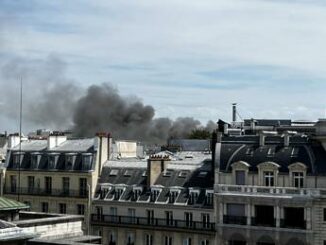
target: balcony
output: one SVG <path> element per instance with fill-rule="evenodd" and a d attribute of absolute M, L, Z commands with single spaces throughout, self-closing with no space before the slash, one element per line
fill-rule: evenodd
<path fill-rule="evenodd" d="M 140 226 L 157 227 L 169 229 L 173 230 L 175 229 L 194 230 L 199 231 L 197 230 L 206 231 L 215 231 L 215 223 L 208 223 L 193 221 L 192 222 L 181 220 L 172 220 L 167 221 L 166 219 L 155 218 L 149 219 L 145 217 L 120 216 L 91 214 L 91 219 L 92 223 L 98 225 L 110 225 L 133 226 Z"/>
<path fill-rule="evenodd" d="M 223 218 L 223 223 L 226 224 L 232 224 L 243 225 L 247 225 L 247 217 L 245 216 L 238 216 L 224 215 Z"/>
<path fill-rule="evenodd" d="M 252 217 L 251 220 L 251 225 L 254 226 L 272 227 L 276 227 L 276 219 L 268 219 L 270 220 L 265 219 L 265 220 L 260 218 L 254 217 Z"/>
<path fill-rule="evenodd" d="M 259 186 L 241 185 L 243 186 L 235 185 L 228 185 L 220 184 L 215 186 L 215 190 L 218 194 L 233 195 L 237 195 L 258 196 L 271 195 L 276 197 L 279 196 L 290 196 L 311 197 L 326 197 L 326 189 L 308 189 L 304 188 L 284 187 L 271 187 Z"/>
<path fill-rule="evenodd" d="M 296 229 L 306 229 L 306 222 L 307 221 L 303 220 L 299 222 L 292 222 L 291 220 L 281 219 L 280 222 L 280 226 L 281 228 Z"/>
<path fill-rule="evenodd" d="M 36 188 L 23 188 L 23 187 L 19 189 L 17 187 L 16 189 L 12 188 L 7 188 L 7 186 L 4 190 L 4 194 L 8 194 L 17 195 L 18 193 L 21 195 L 45 196 L 68 197 L 83 198 L 87 198 L 88 196 L 88 191 L 84 190 L 78 190 L 56 189 Z"/>

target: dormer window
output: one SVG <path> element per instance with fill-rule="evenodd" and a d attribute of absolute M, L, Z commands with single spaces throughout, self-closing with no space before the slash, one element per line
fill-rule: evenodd
<path fill-rule="evenodd" d="M 85 170 L 90 170 L 92 166 L 92 163 L 93 155 L 90 153 L 86 154 L 83 154 L 82 159 L 82 169 Z"/>
<path fill-rule="evenodd" d="M 125 177 L 129 177 L 132 176 L 132 170 L 125 170 L 124 175 Z"/>
<path fill-rule="evenodd" d="M 152 189 L 151 191 L 150 200 L 151 202 L 155 202 L 160 193 L 160 190 L 156 189 Z"/>
<path fill-rule="evenodd" d="M 74 165 L 75 158 L 76 158 L 75 154 L 66 154 L 65 159 L 65 169 L 68 170 L 72 170 Z"/>
<path fill-rule="evenodd" d="M 290 174 L 291 181 L 289 182 L 291 183 L 293 187 L 299 188 L 303 188 L 305 185 L 305 179 L 307 170 L 307 166 L 305 164 L 298 162 L 294 163 L 292 163 L 292 164 L 288 166 Z"/>
<path fill-rule="evenodd" d="M 205 204 L 209 206 L 213 205 L 213 192 L 206 192 Z"/>
<path fill-rule="evenodd" d="M 190 194 L 188 204 L 192 205 L 190 204 L 195 204 L 198 198 L 199 194 L 199 192 L 195 191 L 191 191 Z"/>
<path fill-rule="evenodd" d="M 17 152 L 19 153 L 14 153 L 13 158 L 13 168 L 19 168 L 21 164 L 23 156 L 23 153 L 21 153 Z"/>
<path fill-rule="evenodd" d="M 48 169 L 55 169 L 56 167 L 56 163 L 58 155 L 56 154 L 49 154 L 48 157 Z"/>
<path fill-rule="evenodd" d="M 116 190 L 115 188 L 114 198 L 115 200 L 119 200 L 123 192 L 123 189 L 119 188 L 117 188 Z"/>
<path fill-rule="evenodd" d="M 142 190 L 140 189 L 134 189 L 133 192 L 133 200 L 137 201 L 139 197 L 141 194 Z"/>
<path fill-rule="evenodd" d="M 41 156 L 39 155 L 41 154 L 34 153 L 36 154 L 31 154 L 31 168 L 33 169 L 37 169 L 38 167 L 39 161 Z"/>
<path fill-rule="evenodd" d="M 170 191 L 169 196 L 169 203 L 174 203 L 179 193 L 178 191 Z"/>

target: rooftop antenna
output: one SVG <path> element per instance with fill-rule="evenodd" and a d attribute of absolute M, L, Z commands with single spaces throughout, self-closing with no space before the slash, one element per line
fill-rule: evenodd
<path fill-rule="evenodd" d="M 21 76 L 20 79 L 20 107 L 19 124 L 19 156 L 18 173 L 18 187 L 17 198 L 19 202 L 20 200 L 20 196 L 21 186 L 21 178 L 20 174 L 21 170 L 22 154 L 21 150 L 22 136 L 22 112 L 23 98 L 22 99 L 23 92 L 23 80 Z"/>

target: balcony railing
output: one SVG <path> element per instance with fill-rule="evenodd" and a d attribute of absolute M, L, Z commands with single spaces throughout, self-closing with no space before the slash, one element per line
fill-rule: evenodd
<path fill-rule="evenodd" d="M 272 227 L 276 227 L 276 219 L 274 219 L 268 220 L 255 217 L 252 217 L 251 220 L 251 225 L 253 226 L 257 226 Z"/>
<path fill-rule="evenodd" d="M 306 221 L 304 220 L 297 222 L 290 221 L 285 219 L 281 219 L 280 222 L 280 226 L 281 228 L 298 229 L 306 229 Z"/>
<path fill-rule="evenodd" d="M 243 225 L 247 225 L 247 217 L 245 216 L 238 216 L 224 215 L 223 218 L 223 223 L 226 224 L 234 224 Z"/>
<path fill-rule="evenodd" d="M 309 189 L 305 188 L 283 187 L 267 187 L 263 186 L 237 185 L 228 185 L 220 184 L 215 186 L 215 192 L 217 192 L 222 194 L 226 194 L 231 193 L 235 194 L 237 193 L 245 195 L 264 195 L 269 194 L 267 195 L 284 196 L 284 195 L 291 196 L 314 197 L 326 196 L 326 189 Z"/>
<path fill-rule="evenodd" d="M 87 198 L 88 196 L 88 191 L 86 190 L 56 189 L 36 188 L 17 188 L 7 187 L 3 190 L 5 194 L 17 194 L 26 195 L 47 196 L 51 196 L 68 197 Z"/>
<path fill-rule="evenodd" d="M 195 230 L 210 231 L 215 231 L 215 223 L 205 222 L 190 221 L 178 220 L 169 220 L 157 218 L 151 218 L 149 219 L 145 217 L 120 216 L 119 216 L 91 214 L 91 221 L 95 223 L 104 225 L 107 224 L 121 225 L 134 226 L 143 226 L 158 227 L 176 229 L 176 228 L 181 229 Z"/>

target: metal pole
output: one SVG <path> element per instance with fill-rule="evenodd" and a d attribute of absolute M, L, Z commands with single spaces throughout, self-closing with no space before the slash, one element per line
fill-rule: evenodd
<path fill-rule="evenodd" d="M 23 86 L 22 77 L 20 77 L 20 116 L 19 121 L 20 119 L 19 126 L 19 157 L 18 174 L 18 191 L 17 193 L 18 197 L 18 201 L 20 201 L 20 191 L 21 185 L 20 187 L 21 177 L 20 175 L 22 155 L 21 149 L 22 137 L 22 110 L 23 100 L 22 96 L 23 92 Z"/>

